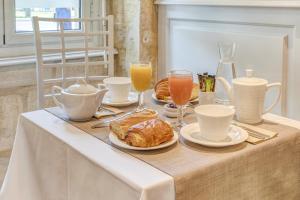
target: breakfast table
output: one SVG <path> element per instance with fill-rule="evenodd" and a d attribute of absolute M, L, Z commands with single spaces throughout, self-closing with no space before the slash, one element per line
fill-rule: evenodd
<path fill-rule="evenodd" d="M 0 195 L 1 200 L 39 200 L 43 199 L 56 200 L 96 199 L 123 200 L 158 200 L 229 199 L 300 199 L 300 122 L 272 114 L 264 114 L 264 122 L 256 126 L 278 132 L 278 136 L 258 144 L 244 143 L 230 147 L 218 148 L 211 148 L 202 146 L 186 141 L 181 137 L 177 143 L 164 149 L 149 151 L 134 151 L 121 149 L 111 144 L 108 138 L 109 128 L 94 129 L 90 127 L 100 121 L 94 119 L 88 122 L 72 122 L 67 119 L 58 107 L 21 114 L 19 120 L 12 155 Z M 147 91 L 145 98 L 146 107 L 159 111 L 160 117 L 168 121 L 172 121 L 161 114 L 163 107 L 151 98 L 152 91 Z M 187 114 L 184 119 L 189 123 L 197 121 L 194 114 Z M 124 108 L 124 111 L 132 110 L 136 105 Z"/>

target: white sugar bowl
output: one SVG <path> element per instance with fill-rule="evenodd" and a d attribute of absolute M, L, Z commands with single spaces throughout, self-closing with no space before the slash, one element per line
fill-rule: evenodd
<path fill-rule="evenodd" d="M 100 105 L 105 94 L 108 90 L 106 88 L 98 89 L 91 85 L 87 84 L 85 80 L 82 79 L 75 84 L 68 87 L 68 88 L 64 89 L 58 86 L 52 86 L 52 94 L 54 101 L 66 114 L 70 120 L 77 121 L 86 121 L 91 119 L 96 112 Z M 56 98 L 57 94 L 60 94 L 60 97 Z"/>

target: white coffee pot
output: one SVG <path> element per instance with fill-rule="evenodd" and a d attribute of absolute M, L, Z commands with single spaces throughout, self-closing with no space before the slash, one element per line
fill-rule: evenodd
<path fill-rule="evenodd" d="M 108 90 L 106 88 L 98 89 L 91 85 L 87 84 L 85 80 L 81 78 L 76 84 L 72 85 L 65 89 L 58 86 L 52 86 L 52 95 L 55 103 L 66 113 L 70 120 L 77 121 L 86 121 L 92 118 L 96 112 L 100 105 L 105 94 Z M 61 95 L 57 98 L 57 94 Z"/>
<path fill-rule="evenodd" d="M 234 106 L 235 107 L 237 120 L 241 122 L 252 124 L 258 123 L 262 121 L 262 115 L 272 110 L 279 100 L 281 95 L 281 83 L 274 83 L 268 84 L 267 80 L 261 78 L 253 77 L 253 70 L 247 68 L 246 73 L 246 77 L 242 77 L 238 78 L 232 80 L 232 86 L 222 77 L 218 77 L 217 80 L 221 82 Z M 268 108 L 264 110 L 264 104 L 266 92 L 273 87 L 278 88 L 278 94 L 274 101 Z"/>

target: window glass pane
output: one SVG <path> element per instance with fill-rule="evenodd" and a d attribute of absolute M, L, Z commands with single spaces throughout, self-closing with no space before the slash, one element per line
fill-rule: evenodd
<path fill-rule="evenodd" d="M 81 18 L 81 0 L 15 0 L 16 24 L 16 32 L 28 32 L 33 31 L 32 26 L 31 17 L 36 16 L 50 18 Z M 49 22 L 40 22 L 40 29 L 43 31 L 52 31 L 59 30 L 58 24 Z M 80 23 L 76 22 L 67 22 L 64 24 L 65 30 L 76 30 L 80 29 Z"/>

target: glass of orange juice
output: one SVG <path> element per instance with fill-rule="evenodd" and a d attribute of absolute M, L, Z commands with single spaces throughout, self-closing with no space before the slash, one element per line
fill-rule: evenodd
<path fill-rule="evenodd" d="M 139 105 L 137 109 L 138 110 L 143 110 L 144 108 L 144 100 L 143 96 L 144 92 L 145 91 L 150 88 L 152 77 L 152 68 L 151 63 L 146 64 L 142 64 L 138 63 L 140 64 L 131 64 L 130 69 L 130 74 L 133 86 L 135 89 L 139 94 Z"/>
<path fill-rule="evenodd" d="M 172 70 L 169 74 L 168 80 L 169 82 L 169 89 L 171 97 L 174 103 L 175 103 L 178 108 L 178 120 L 176 125 L 179 129 L 180 128 L 184 125 L 183 118 L 183 108 L 188 102 L 191 96 L 193 85 L 193 77 L 192 73 L 186 70 Z"/>

